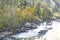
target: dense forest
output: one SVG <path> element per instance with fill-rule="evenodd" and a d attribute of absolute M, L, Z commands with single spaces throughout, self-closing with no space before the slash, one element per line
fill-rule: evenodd
<path fill-rule="evenodd" d="M 20 27 L 22 23 L 28 22 L 39 21 L 39 20 L 46 21 L 46 19 L 47 17 L 51 19 L 55 19 L 60 18 L 60 0 L 0 0 L 0 31 L 4 29 L 5 32 L 5 28 L 10 29 L 9 31 L 12 31 L 14 29 L 12 28 L 19 27 Z"/>

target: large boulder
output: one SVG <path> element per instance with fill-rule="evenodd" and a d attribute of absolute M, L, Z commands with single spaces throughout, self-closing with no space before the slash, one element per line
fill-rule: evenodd
<path fill-rule="evenodd" d="M 24 24 L 25 29 L 27 30 L 32 29 L 36 29 L 37 27 L 37 25 L 33 22 L 30 23 L 28 22 Z"/>
<path fill-rule="evenodd" d="M 37 23 L 36 25 L 33 21 L 31 24 L 32 25 L 31 29 L 36 29 L 37 27 Z"/>
<path fill-rule="evenodd" d="M 32 27 L 31 23 L 28 22 L 24 24 L 24 27 L 31 28 Z"/>

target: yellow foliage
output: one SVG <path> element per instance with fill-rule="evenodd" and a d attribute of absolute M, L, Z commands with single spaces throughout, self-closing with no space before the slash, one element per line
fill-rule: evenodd
<path fill-rule="evenodd" d="M 34 6 L 32 7 L 27 7 L 23 9 L 17 8 L 17 13 L 19 13 L 20 17 L 19 21 L 22 17 L 22 20 L 28 21 L 32 19 L 31 18 L 35 17 L 33 16 L 36 15 L 36 7 Z"/>
<path fill-rule="evenodd" d="M 36 7 L 35 6 L 31 8 L 31 13 L 37 12 L 36 11 Z"/>
<path fill-rule="evenodd" d="M 24 15 L 27 13 L 30 14 L 34 13 L 36 11 L 36 7 L 27 7 L 24 9 L 23 10 L 21 14 Z"/>
<path fill-rule="evenodd" d="M 36 12 L 36 7 L 32 6 L 34 7 L 27 7 L 24 9 L 23 10 L 19 8 L 16 9 L 17 13 L 21 13 L 19 14 L 22 15 L 22 16 L 27 14 L 25 13 L 31 13 L 29 14 Z"/>
<path fill-rule="evenodd" d="M 36 10 L 36 7 L 27 7 L 24 9 L 23 10 L 20 15 L 23 16 L 28 15 L 33 16 L 31 15 L 35 14 Z"/>
<path fill-rule="evenodd" d="M 58 13 L 54 13 L 53 16 L 58 17 L 60 17 L 60 14 Z"/>
<path fill-rule="evenodd" d="M 39 20 L 39 18 L 36 14 L 36 16 L 34 16 L 34 20 Z"/>
<path fill-rule="evenodd" d="M 17 13 L 19 13 L 19 14 L 23 11 L 19 8 L 16 9 Z"/>

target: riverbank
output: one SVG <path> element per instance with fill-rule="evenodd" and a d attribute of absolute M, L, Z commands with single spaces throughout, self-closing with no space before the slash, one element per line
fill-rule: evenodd
<path fill-rule="evenodd" d="M 59 35 L 59 27 L 60 25 L 59 24 L 60 24 L 59 20 L 52 20 L 52 25 L 50 26 L 49 25 L 46 25 L 46 22 L 41 23 L 40 26 L 38 26 L 39 29 L 37 29 L 37 31 L 39 31 L 39 29 L 41 30 L 42 29 L 44 30 L 44 27 L 47 27 L 48 28 L 52 27 L 54 29 L 50 30 L 45 34 L 45 36 L 42 37 L 46 37 L 44 39 L 49 40 L 50 37 L 51 37 L 51 40 L 52 40 L 53 37 L 54 37 L 54 35 L 56 35 L 56 33 Z M 8 33 L 8 35 L 10 35 L 10 38 L 12 35 L 15 35 L 20 33 L 16 33 L 16 34 L 14 34 L 11 32 Z M 35 32 L 33 32 L 33 30 L 36 31 L 36 30 L 33 29 L 30 31 L 30 33 L 34 33 L 35 34 Z M 30 23 L 27 23 L 25 24 L 24 27 L 26 26 L 26 24 L 29 24 L 31 26 Z M 37 25 L 35 23 L 32 24 Z M 28 31 L 25 31 L 27 33 Z M 21 33 L 24 33 L 24 32 L 21 32 Z M 1 39 L 5 37 L 2 37 Z M 12 34 L 11 36 L 10 34 Z M 5 33 L 6 34 L 7 32 Z M 4 35 L 4 34 L 1 34 Z M 53 30 L 55 30 L 53 31 Z M 50 33 L 52 33 L 50 34 Z M 53 34 L 55 34 L 53 35 Z M 40 38 L 38 40 L 40 39 Z M 35 26 L 34 26 L 35 27 Z M 58 26 L 58 27 L 57 26 Z M 35 29 L 36 29 L 36 28 Z M 30 29 L 29 29 L 30 30 Z M 37 35 L 37 34 L 36 34 Z M 8 36 L 7 36 L 8 37 Z M 51 36 L 52 36 L 52 37 Z"/>
<path fill-rule="evenodd" d="M 2 28 L 4 29 L 0 30 L 0 39 L 1 39 L 7 36 L 11 36 L 16 34 L 26 32 L 26 30 L 36 29 L 38 24 L 40 24 L 40 21 L 34 21 L 36 22 L 31 22 L 21 23 L 20 26 L 16 27 L 12 27 L 12 31 L 10 27 Z"/>

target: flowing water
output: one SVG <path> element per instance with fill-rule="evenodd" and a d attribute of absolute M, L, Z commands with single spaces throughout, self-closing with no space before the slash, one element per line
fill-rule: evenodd
<path fill-rule="evenodd" d="M 37 29 L 28 30 L 27 32 L 17 34 L 12 36 L 12 37 L 17 38 L 14 40 L 51 40 L 49 39 L 53 40 L 54 35 L 53 34 L 57 35 L 56 34 L 56 32 L 59 34 L 60 29 L 59 31 L 60 27 L 59 29 L 60 23 L 60 22 L 56 21 L 52 21 L 52 25 L 46 25 L 46 22 L 45 22 L 39 25 L 41 26 L 38 26 L 37 24 Z M 47 33 L 44 34 L 39 37 L 38 34 L 39 36 L 39 32 L 42 30 L 48 30 Z M 47 29 L 52 28 L 54 29 L 49 30 Z M 58 37 L 59 39 L 60 34 Z M 12 39 L 11 38 L 11 40 L 12 40 Z M 54 38 L 54 40 L 55 40 L 55 39 Z"/>

